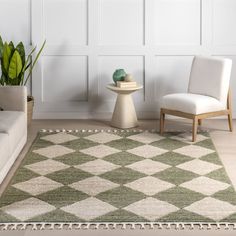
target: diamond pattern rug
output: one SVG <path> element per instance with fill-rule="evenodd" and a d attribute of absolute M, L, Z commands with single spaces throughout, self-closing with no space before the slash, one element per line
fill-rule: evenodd
<path fill-rule="evenodd" d="M 132 224 L 136 223 L 154 225 L 170 224 L 209 224 L 232 223 L 235 227 L 236 219 L 236 193 L 218 156 L 208 133 L 199 133 L 197 142 L 191 144 L 191 135 L 187 133 L 173 133 L 161 136 L 156 132 L 136 130 L 132 131 L 117 130 L 109 131 L 96 131 L 48 131 L 40 132 L 30 150 L 23 161 L 6 190 L 0 198 L 0 229 L 23 227 L 30 225 L 41 228 L 48 224 L 66 224 L 69 228 L 74 224 L 78 226 L 97 224 Z"/>

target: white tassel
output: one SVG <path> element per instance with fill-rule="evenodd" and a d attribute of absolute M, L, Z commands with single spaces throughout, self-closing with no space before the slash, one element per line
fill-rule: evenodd
<path fill-rule="evenodd" d="M 210 222 L 207 226 L 207 230 L 211 230 L 212 228 Z"/>
<path fill-rule="evenodd" d="M 205 229 L 204 228 L 203 224 L 199 224 L 199 229 L 201 230 Z"/>
<path fill-rule="evenodd" d="M 140 229 L 145 229 L 145 225 L 142 223 L 140 223 Z"/>
<path fill-rule="evenodd" d="M 230 228 L 228 223 L 225 223 L 225 230 L 229 230 Z"/>
<path fill-rule="evenodd" d="M 122 224 L 121 228 L 122 230 L 126 229 L 126 224 Z"/>
<path fill-rule="evenodd" d="M 169 222 L 166 227 L 166 229 L 171 229 L 171 226 Z"/>

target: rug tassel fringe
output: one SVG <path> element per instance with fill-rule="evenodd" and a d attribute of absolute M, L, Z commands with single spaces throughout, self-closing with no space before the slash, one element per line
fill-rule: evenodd
<path fill-rule="evenodd" d="M 191 230 L 195 229 L 204 230 L 210 230 L 215 229 L 220 230 L 224 229 L 225 230 L 236 230 L 236 223 L 230 223 L 226 222 L 218 223 L 203 223 L 199 222 L 187 223 L 178 222 L 180 223 L 172 222 L 165 223 L 159 222 L 138 222 L 114 223 L 110 222 L 106 223 L 32 223 L 0 223 L 0 231 L 13 230 L 24 230 L 28 229 L 33 230 L 64 230 L 62 229 L 71 230 L 85 230 L 92 229 L 90 230 L 104 229 L 108 230 L 121 229 L 125 230 L 126 229 L 142 229 L 140 230 L 149 229 L 155 229 L 159 230 L 166 229 L 171 229 L 182 230 L 187 229 Z"/>
<path fill-rule="evenodd" d="M 80 133 L 78 132 L 85 133 L 87 132 L 90 133 L 106 132 L 111 133 L 119 133 L 117 132 L 126 133 L 132 132 L 136 133 L 141 132 L 146 132 L 155 133 L 160 131 L 156 129 L 149 129 L 151 130 L 145 129 L 147 130 L 139 129 L 119 129 L 121 130 L 113 129 L 83 129 L 79 130 L 77 129 L 73 130 L 69 129 L 41 129 L 41 131 L 39 132 L 46 133 Z M 166 129 L 166 132 L 191 132 L 191 130 L 178 130 Z M 206 129 L 206 131 L 204 128 L 203 132 L 207 132 L 210 131 Z"/>

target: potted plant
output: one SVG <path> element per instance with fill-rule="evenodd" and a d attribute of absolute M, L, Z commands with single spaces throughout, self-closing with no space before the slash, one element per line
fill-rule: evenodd
<path fill-rule="evenodd" d="M 4 44 L 0 35 L 0 54 L 1 70 L 2 72 L 0 80 L 0 86 L 26 86 L 27 83 L 32 74 L 33 69 L 46 43 L 45 40 L 39 51 L 36 55 L 34 60 L 32 60 L 32 55 L 37 50 L 35 46 L 26 58 L 24 43 L 21 42 L 15 47 L 12 41 L 9 43 L 5 42 Z M 27 99 L 28 110 L 27 114 L 28 124 L 29 125 L 32 119 L 33 107 L 34 103 L 34 99 L 32 96 L 28 96 Z"/>

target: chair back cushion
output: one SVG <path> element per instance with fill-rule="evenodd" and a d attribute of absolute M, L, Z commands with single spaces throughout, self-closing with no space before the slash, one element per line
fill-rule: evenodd
<path fill-rule="evenodd" d="M 229 87 L 230 78 L 231 74 L 232 60 L 228 59 L 212 57 L 195 56 L 193 60 L 192 66 L 189 83 L 188 92 L 191 93 L 204 95 L 213 97 L 217 99 L 225 106 L 226 106 Z"/>

